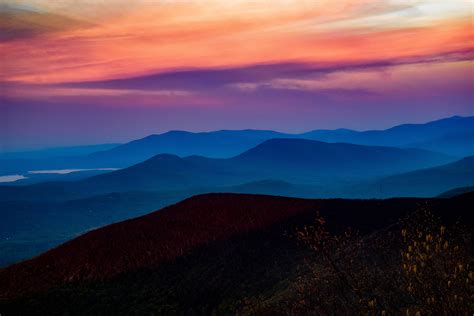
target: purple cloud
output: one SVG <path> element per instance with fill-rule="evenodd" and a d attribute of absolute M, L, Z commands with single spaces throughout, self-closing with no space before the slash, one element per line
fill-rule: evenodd
<path fill-rule="evenodd" d="M 171 89 L 190 90 L 206 90 L 219 88 L 241 83 L 256 83 L 279 79 L 292 79 L 324 76 L 331 73 L 347 71 L 376 70 L 405 65 L 473 60 L 474 49 L 453 51 L 441 54 L 382 60 L 360 63 L 332 64 L 282 63 L 254 65 L 228 68 L 194 69 L 177 70 L 154 74 L 128 78 L 97 81 L 90 81 L 75 83 L 65 83 L 58 85 L 64 87 L 112 89 L 161 90 Z"/>

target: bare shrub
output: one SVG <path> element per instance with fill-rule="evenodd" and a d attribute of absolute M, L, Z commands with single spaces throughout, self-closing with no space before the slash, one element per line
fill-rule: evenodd
<path fill-rule="evenodd" d="M 424 315 L 428 314 L 469 315 L 474 311 L 474 284 L 472 268 L 471 233 L 457 224 L 447 228 L 427 210 L 421 210 L 393 225 L 365 236 L 361 236 L 349 229 L 341 234 L 331 234 L 326 228 L 326 220 L 318 214 L 315 224 L 298 230 L 295 235 L 297 240 L 311 250 L 300 270 L 299 275 L 287 285 L 286 289 L 266 297 L 253 298 L 247 301 L 242 314 L 259 315 L 312 315 L 345 314 L 382 315 Z"/>

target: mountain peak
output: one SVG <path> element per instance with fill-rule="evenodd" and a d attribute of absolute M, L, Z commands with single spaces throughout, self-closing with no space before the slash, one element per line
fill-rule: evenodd
<path fill-rule="evenodd" d="M 159 134 L 164 136 L 166 135 L 171 136 L 175 136 L 186 135 L 197 134 L 192 132 L 180 130 L 171 130 L 161 134 Z"/>
<path fill-rule="evenodd" d="M 180 160 L 182 159 L 178 156 L 173 154 L 159 154 L 157 155 L 156 155 L 143 162 L 144 163 L 156 162 L 163 161 L 176 160 Z"/>

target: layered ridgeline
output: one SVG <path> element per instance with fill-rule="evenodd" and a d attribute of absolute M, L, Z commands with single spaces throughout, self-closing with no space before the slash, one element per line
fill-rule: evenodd
<path fill-rule="evenodd" d="M 453 155 L 464 156 L 472 155 L 474 152 L 474 145 L 472 139 L 474 128 L 474 117 L 464 117 L 454 116 L 449 118 L 438 120 L 423 124 L 405 124 L 393 127 L 385 130 L 355 131 L 349 130 L 337 131 L 315 131 L 303 134 L 305 138 L 333 142 L 345 142 L 357 144 L 372 145 L 383 145 L 388 146 L 420 148 L 448 153 Z"/>
<path fill-rule="evenodd" d="M 448 118 L 423 124 L 407 124 L 394 127 L 386 130 L 364 131 L 357 131 L 345 129 L 327 130 L 319 130 L 298 134 L 288 134 L 271 131 L 259 130 L 247 130 L 235 131 L 227 130 L 197 133 L 181 131 L 172 131 L 157 135 L 152 135 L 124 144 L 101 150 L 97 146 L 97 152 L 79 156 L 80 150 L 63 150 L 62 158 L 56 154 L 50 158 L 43 153 L 34 152 L 18 156 L 12 155 L 0 155 L 0 175 L 23 172 L 40 169 L 91 168 L 97 168 L 126 167 L 146 160 L 158 154 L 170 154 L 182 157 L 192 155 L 198 155 L 215 158 L 228 158 L 239 154 L 267 140 L 274 138 L 295 138 L 315 140 L 334 143 L 338 142 L 377 146 L 389 146 L 424 149 L 441 152 L 453 156 L 462 157 L 474 154 L 474 145 L 472 139 L 474 131 L 474 117 L 454 117 Z"/>
<path fill-rule="evenodd" d="M 462 193 L 473 191 L 474 183 L 474 173 L 473 158 L 469 157 L 460 161 L 440 166 L 387 177 L 376 180 L 328 185 L 305 185 L 276 180 L 262 180 L 235 185 L 198 187 L 186 190 L 139 191 L 133 190 L 128 192 L 108 193 L 64 201 L 67 197 L 63 194 L 55 195 L 62 189 L 60 184 L 46 184 L 23 188 L 31 191 L 23 192 L 24 196 L 33 200 L 1 201 L 0 250 L 4 255 L 0 259 L 0 267 L 39 253 L 90 229 L 147 213 L 153 209 L 174 203 L 195 194 L 210 192 L 256 193 L 298 197 L 358 197 L 424 196 L 429 197 L 440 195 L 449 197 Z M 75 192 L 69 191 L 70 195 Z"/>
<path fill-rule="evenodd" d="M 449 199 L 333 200 L 313 200 L 253 195 L 209 194 L 194 197 L 148 215 L 94 230 L 30 260 L 0 270 L 0 310 L 5 313 L 22 314 L 36 313 L 53 315 L 74 314 L 234 314 L 245 306 L 246 301 L 262 297 L 270 303 L 274 300 L 283 300 L 296 286 L 309 253 L 294 237 L 298 228 L 313 224 L 317 216 L 323 216 L 330 231 L 343 231 L 348 227 L 364 236 L 364 245 L 382 245 L 383 261 L 397 266 L 400 257 L 399 246 L 400 226 L 394 225 L 401 218 L 414 211 L 428 209 L 447 225 L 460 221 L 469 226 L 468 215 L 473 206 L 474 196 L 469 194 Z M 368 249 L 363 262 L 370 264 L 377 263 L 380 252 Z M 370 269 L 378 281 L 372 288 L 380 290 L 384 283 L 375 275 L 378 269 Z M 382 264 L 379 268 L 393 269 Z M 358 260 L 352 250 L 351 257 Z M 330 282 L 337 282 L 333 279 L 324 279 Z M 308 280 L 315 276 L 307 275 Z"/>
<path fill-rule="evenodd" d="M 327 130 L 319 130 L 298 134 L 287 134 L 278 132 L 261 130 L 250 130 L 234 131 L 228 130 L 200 133 L 194 133 L 182 131 L 173 131 L 158 135 L 153 135 L 107 150 L 91 154 L 90 157 L 97 159 L 106 159 L 110 161 L 122 160 L 121 163 L 136 163 L 147 159 L 157 154 L 164 153 L 180 156 L 198 155 L 215 158 L 221 158 L 232 157 L 265 141 L 274 138 L 299 138 L 334 143 L 338 142 L 377 146 L 385 146 L 426 149 L 441 152 L 452 155 L 465 156 L 474 154 L 474 145 L 472 139 L 474 131 L 474 117 L 463 117 L 456 116 L 423 124 L 404 124 L 389 129 L 377 131 L 357 131 L 345 129 Z"/>
<path fill-rule="evenodd" d="M 298 197 L 332 197 L 365 198 L 399 196 L 434 196 L 453 188 L 474 184 L 472 166 L 452 172 L 448 181 L 443 179 L 443 174 L 424 179 L 419 177 L 415 186 L 409 183 L 412 179 L 394 181 L 384 179 L 395 174 L 442 164 L 451 161 L 450 157 L 423 150 L 327 143 L 296 139 L 273 139 L 230 159 L 214 159 L 195 156 L 181 158 L 174 155 L 158 155 L 142 163 L 120 170 L 78 181 L 44 183 L 20 186 L 0 186 L 0 251 L 5 254 L 0 259 L 0 267 L 39 253 L 90 229 L 147 213 L 159 207 L 165 206 L 196 194 L 211 192 L 231 192 L 268 194 Z"/>
<path fill-rule="evenodd" d="M 474 185 L 474 156 L 469 156 L 458 161 L 444 165 L 386 177 L 374 183 L 372 190 L 378 196 L 435 196 L 454 188 L 464 187 L 464 191 L 459 192 L 470 192 L 469 188 Z"/>
<path fill-rule="evenodd" d="M 376 131 L 357 131 L 345 129 L 327 130 L 316 130 L 299 134 L 287 134 L 273 131 L 255 130 L 232 131 L 228 130 L 200 133 L 194 133 L 182 131 L 173 131 L 158 135 L 153 135 L 107 150 L 89 155 L 92 159 L 113 161 L 120 164 L 135 163 L 146 160 L 157 154 L 164 153 L 180 156 L 198 155 L 215 158 L 232 157 L 265 141 L 274 138 L 299 138 L 334 143 L 340 142 L 376 146 L 385 146 L 426 149 L 445 153 L 451 155 L 456 155 L 461 157 L 474 154 L 474 142 L 472 141 L 474 133 L 474 117 L 462 117 L 457 116 L 423 124 L 404 124 L 389 129 Z"/>
<path fill-rule="evenodd" d="M 271 139 L 235 157 L 226 159 L 215 159 L 198 156 L 192 156 L 181 158 L 175 155 L 161 154 L 131 167 L 73 182 L 55 182 L 25 186 L 0 186 L 0 200 L 6 201 L 17 200 L 42 201 L 78 198 L 113 192 L 174 190 L 189 190 L 199 188 L 230 186 L 269 179 L 301 184 L 332 186 L 342 181 L 366 181 L 370 179 L 442 164 L 453 160 L 451 156 L 418 149 L 402 149 L 390 147 L 356 145 L 340 143 L 328 143 L 298 139 Z"/>

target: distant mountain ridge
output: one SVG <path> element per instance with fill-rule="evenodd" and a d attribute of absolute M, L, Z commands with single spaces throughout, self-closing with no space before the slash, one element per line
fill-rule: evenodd
<path fill-rule="evenodd" d="M 461 158 L 465 156 L 474 155 L 474 146 L 472 138 L 474 134 L 474 117 L 463 117 L 456 116 L 422 124 L 406 124 L 393 127 L 385 130 L 357 131 L 346 129 L 324 130 L 316 130 L 299 134 L 291 134 L 265 130 L 224 130 L 208 132 L 200 132 L 172 131 L 156 135 L 152 135 L 110 148 L 85 155 L 62 157 L 55 157 L 47 159 L 29 159 L 22 154 L 22 159 L 0 159 L 0 174 L 9 174 L 37 169 L 88 168 L 108 168 L 112 167 L 123 168 L 146 160 L 158 154 L 172 154 L 182 157 L 197 155 L 212 158 L 229 158 L 248 150 L 267 140 L 275 138 L 293 138 L 314 140 L 333 143 L 342 142 L 362 145 L 425 149 L 443 153 Z"/>
<path fill-rule="evenodd" d="M 318 184 L 331 185 L 338 181 L 369 179 L 443 164 L 454 160 L 454 158 L 446 155 L 418 149 L 403 149 L 390 147 L 357 145 L 340 143 L 330 143 L 301 139 L 270 139 L 243 153 L 232 158 L 224 159 L 216 159 L 198 156 L 180 157 L 168 154 L 161 154 L 127 168 L 73 182 L 54 182 L 21 187 L 0 186 L 0 200 L 8 199 L 13 200 L 57 198 L 78 198 L 100 194 L 141 190 L 185 190 L 202 187 L 232 186 L 245 183 L 270 179 L 300 184 Z"/>
<path fill-rule="evenodd" d="M 382 196 L 435 196 L 454 188 L 474 186 L 474 156 L 469 156 L 458 161 L 451 163 L 435 167 L 423 169 L 387 177 L 378 181 L 373 189 L 374 193 L 378 191 Z"/>
<path fill-rule="evenodd" d="M 466 117 L 455 116 L 422 124 L 406 124 L 397 126 L 384 130 L 358 131 L 348 129 L 318 130 L 297 134 L 291 134 L 265 130 L 226 130 L 195 133 L 183 131 L 172 131 L 157 135 L 153 135 L 104 151 L 89 155 L 95 158 L 107 158 L 111 160 L 122 159 L 124 163 L 128 154 L 134 162 L 142 161 L 156 154 L 165 153 L 181 156 L 197 155 L 215 158 L 225 158 L 234 156 L 259 144 L 266 140 L 274 138 L 294 138 L 316 140 L 326 142 L 339 142 L 363 145 L 399 147 L 410 147 L 438 151 L 448 154 L 463 156 L 474 154 L 474 148 L 473 141 L 469 142 L 469 138 L 474 132 L 474 117 Z M 448 136 L 454 137 L 458 145 L 451 146 Z"/>
<path fill-rule="evenodd" d="M 474 116 L 469 117 L 453 116 L 451 117 L 420 124 L 404 124 L 383 130 L 356 131 L 350 130 L 336 130 L 323 133 L 317 130 L 302 134 L 307 138 L 333 142 L 347 142 L 356 144 L 373 145 L 380 145 L 402 147 L 406 147 L 411 145 L 417 148 L 426 148 L 424 147 L 416 147 L 416 144 L 422 145 L 422 143 L 431 141 L 435 143 L 437 139 L 451 135 L 456 133 L 460 136 L 474 132 Z M 468 154 L 462 152 L 461 156 L 467 156 Z M 469 153 L 472 149 L 473 148 L 469 148 Z"/>
<path fill-rule="evenodd" d="M 171 131 L 157 135 L 152 135 L 125 144 L 112 149 L 91 154 L 89 158 L 96 159 L 109 159 L 123 163 L 128 163 L 128 160 L 139 162 L 158 154 L 173 154 L 181 157 L 195 155 L 217 158 L 224 158 L 236 155 L 266 140 L 273 138 L 280 138 L 291 137 L 291 135 L 273 131 L 259 130 L 222 130 L 218 131 L 193 133 L 185 131 Z"/>
<path fill-rule="evenodd" d="M 351 178 L 366 178 L 388 174 L 397 173 L 404 169 L 417 169 L 427 163 L 433 165 L 450 160 L 447 156 L 440 154 L 418 149 L 402 149 L 391 147 L 358 145 L 346 143 L 329 143 L 318 141 L 302 139 L 271 139 L 231 159 L 231 160 L 249 165 L 257 172 L 266 172 L 270 175 L 280 174 L 285 176 L 287 180 L 295 182 L 311 182 L 310 179 Z M 300 173 L 299 177 L 291 176 Z"/>
<path fill-rule="evenodd" d="M 434 151 L 443 152 L 448 152 L 453 155 L 463 156 L 470 155 L 474 154 L 474 130 L 470 131 L 469 130 L 464 132 L 455 132 L 446 134 L 439 137 L 424 141 L 416 143 L 412 143 L 405 145 L 405 147 L 422 148 Z"/>

